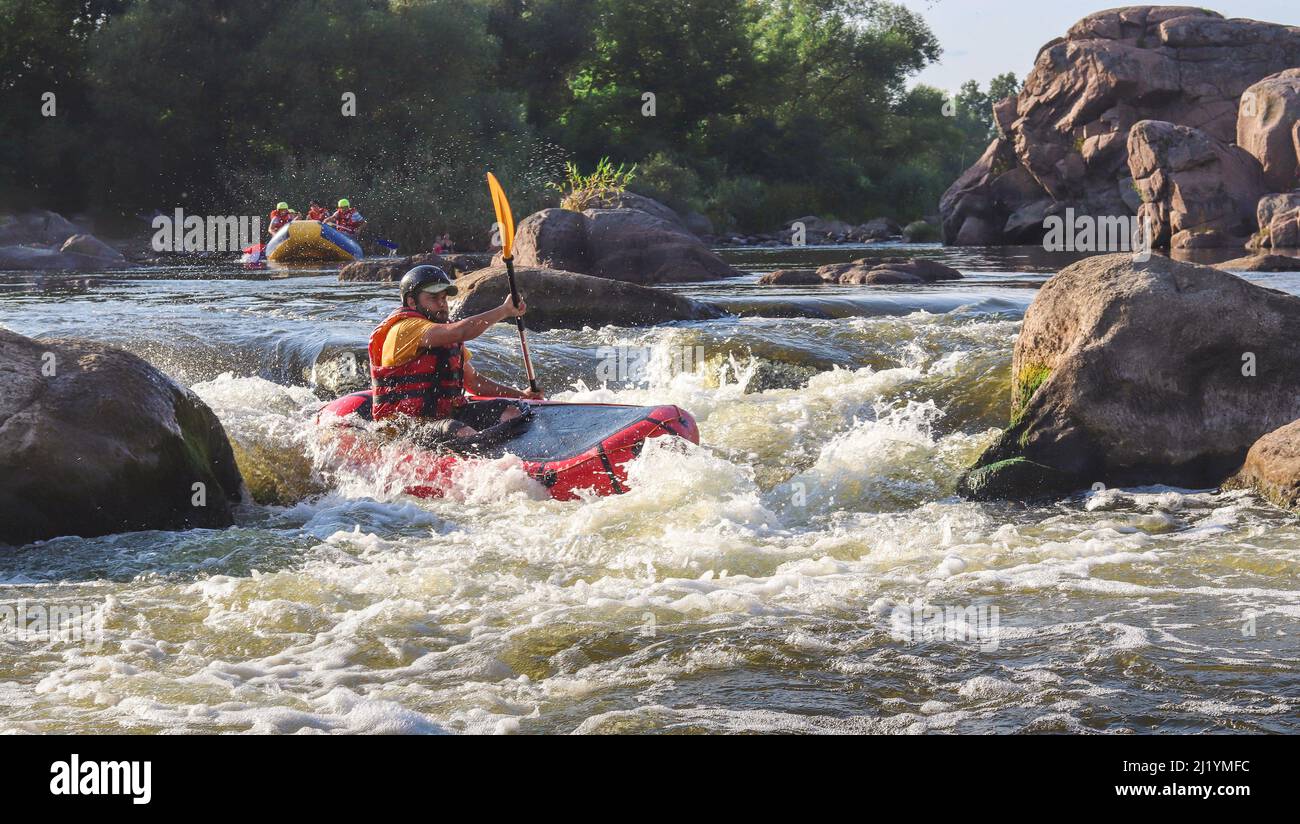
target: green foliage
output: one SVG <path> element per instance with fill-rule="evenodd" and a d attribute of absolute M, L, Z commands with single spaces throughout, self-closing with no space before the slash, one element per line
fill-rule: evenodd
<path fill-rule="evenodd" d="M 592 173 L 583 175 L 576 163 L 568 162 L 565 166 L 565 177 L 562 183 L 548 183 L 548 187 L 561 193 L 561 207 L 573 211 L 582 211 L 588 208 L 593 201 L 623 193 L 630 182 L 634 179 L 637 166 L 626 168 L 624 163 L 615 168 L 607 157 L 601 157 Z"/>
<path fill-rule="evenodd" d="M 262 214 L 277 200 L 352 198 L 377 233 L 420 247 L 445 230 L 464 242 L 486 237 L 492 218 L 483 172 L 497 172 L 521 217 L 554 197 L 546 184 L 566 175 L 565 160 L 576 164 L 562 192 L 574 207 L 605 187 L 627 186 L 636 167 L 635 190 L 684 211 L 706 212 L 720 230 L 765 231 L 809 212 L 856 221 L 887 214 L 905 222 L 933 212 L 941 192 L 982 152 L 991 131 L 991 102 L 1017 90 L 1014 75 L 964 87 L 955 118 L 944 115 L 944 92 L 906 82 L 941 53 L 921 16 L 885 0 L 280 0 L 273 13 L 254 0 L 0 0 L 0 193 L 63 210 L 93 208 L 131 214 L 180 206 L 194 213 Z M 46 89 L 58 93 L 59 117 L 41 118 L 38 98 Z M 341 96 L 356 94 L 356 117 L 343 116 Z"/>
<path fill-rule="evenodd" d="M 638 164 L 636 178 L 629 188 L 636 193 L 660 201 L 681 214 L 686 214 L 693 211 L 703 212 L 705 208 L 705 189 L 700 176 L 692 167 L 678 161 L 666 152 L 657 152 Z"/>

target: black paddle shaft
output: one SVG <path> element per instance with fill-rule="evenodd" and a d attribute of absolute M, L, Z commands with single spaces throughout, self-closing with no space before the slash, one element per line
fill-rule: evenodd
<path fill-rule="evenodd" d="M 527 377 L 531 391 L 538 392 L 538 387 L 528 348 L 523 318 L 517 315 L 516 320 Z M 513 264 L 513 257 L 505 258 L 505 260 L 513 304 L 517 309 L 521 302 L 517 287 Z"/>

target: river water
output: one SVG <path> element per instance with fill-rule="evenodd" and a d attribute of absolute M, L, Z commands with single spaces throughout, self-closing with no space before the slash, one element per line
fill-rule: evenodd
<path fill-rule="evenodd" d="M 747 272 L 898 253 L 938 258 L 963 270 L 966 280 L 923 287 L 763 287 L 748 277 L 675 289 L 731 308 L 734 318 L 645 329 L 607 328 L 534 334 L 529 339 L 542 380 L 556 400 L 677 404 L 695 413 L 703 438 L 699 447 L 654 440 L 631 467 L 632 491 L 619 497 L 556 503 L 509 458 L 464 474 L 446 499 L 425 501 L 390 493 L 384 478 L 320 473 L 327 459 L 310 423 L 332 380 L 395 301 L 392 284 L 337 284 L 333 270 L 251 273 L 235 266 L 154 268 L 125 275 L 0 275 L 0 325 L 33 337 L 80 336 L 125 346 L 195 390 L 220 416 L 261 503 L 242 507 L 236 528 L 60 539 L 0 551 L 0 604 L 94 605 L 103 631 L 77 641 L 0 636 L 0 732 L 1030 732 L 1300 731 L 1300 524 L 1248 494 L 1162 488 L 1099 490 L 1045 506 L 963 502 L 952 494 L 957 477 L 1007 422 L 1011 350 L 1034 289 L 1066 261 L 1031 251 L 879 247 L 726 251 Z M 520 371 L 513 328 L 500 324 L 472 346 L 480 371 L 518 383 Z M 1300 275 L 1257 275 L 1257 282 L 1300 293 Z M 630 366 L 609 381 L 611 356 Z"/>

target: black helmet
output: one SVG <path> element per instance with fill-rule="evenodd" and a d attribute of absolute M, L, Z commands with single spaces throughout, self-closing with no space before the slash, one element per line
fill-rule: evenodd
<path fill-rule="evenodd" d="M 418 265 L 407 271 L 400 282 L 402 302 L 404 306 L 409 295 L 415 295 L 425 290 L 444 292 L 450 296 L 457 294 L 457 289 L 451 278 L 442 268 L 432 265 Z"/>

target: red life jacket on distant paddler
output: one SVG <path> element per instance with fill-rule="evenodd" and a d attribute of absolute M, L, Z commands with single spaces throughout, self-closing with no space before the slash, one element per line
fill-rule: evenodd
<path fill-rule="evenodd" d="M 372 417 L 377 420 L 399 414 L 420 417 L 442 418 L 453 417 L 455 410 L 466 404 L 463 377 L 463 346 L 459 344 L 431 349 L 422 349 L 417 357 L 399 366 L 381 367 L 384 342 L 391 328 L 400 321 L 410 319 L 427 319 L 421 312 L 403 307 L 385 319 L 371 334 L 368 347 L 373 392 Z"/>
<path fill-rule="evenodd" d="M 328 211 L 323 207 L 310 207 L 306 219 L 323 222 L 329 215 Z"/>
<path fill-rule="evenodd" d="M 277 210 L 272 211 L 269 216 L 269 231 L 273 234 L 293 220 L 295 216 L 291 210 Z"/>
<path fill-rule="evenodd" d="M 355 233 L 356 229 L 356 225 L 360 220 L 358 211 L 355 207 L 339 208 L 334 217 L 335 227 L 349 234 Z"/>

